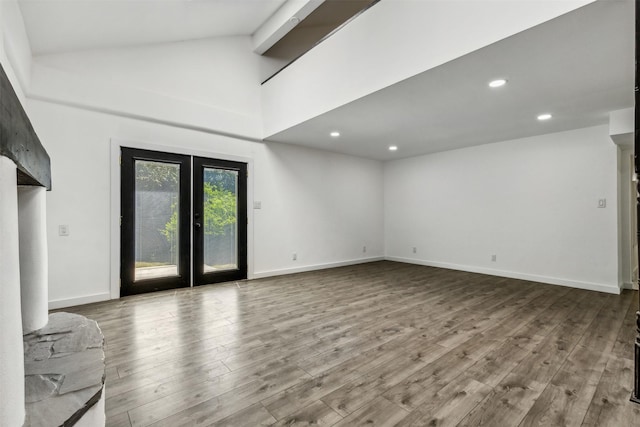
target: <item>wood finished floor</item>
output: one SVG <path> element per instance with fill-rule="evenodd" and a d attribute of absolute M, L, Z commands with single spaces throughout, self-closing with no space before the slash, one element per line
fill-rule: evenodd
<path fill-rule="evenodd" d="M 390 262 L 376 263 L 265 279 L 150 294 L 67 309 L 97 320 L 106 338 L 107 369 L 106 404 L 107 426 L 500 426 L 640 426 L 640 405 L 629 402 L 633 372 L 634 320 L 638 295 L 628 290 L 619 296 L 505 278 Z"/>

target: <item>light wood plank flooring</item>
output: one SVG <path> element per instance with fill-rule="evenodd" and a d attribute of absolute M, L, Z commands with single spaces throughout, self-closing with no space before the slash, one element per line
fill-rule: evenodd
<path fill-rule="evenodd" d="M 279 277 L 149 294 L 67 309 L 97 320 L 106 338 L 107 388 L 107 426 L 516 426 L 640 426 L 640 406 L 629 402 L 633 372 L 634 319 L 638 295 L 628 290 L 619 296 L 505 278 L 390 262 L 375 263 Z"/>

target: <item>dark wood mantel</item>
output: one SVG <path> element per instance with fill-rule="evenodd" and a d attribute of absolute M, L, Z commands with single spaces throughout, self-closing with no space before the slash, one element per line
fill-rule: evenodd
<path fill-rule="evenodd" d="M 51 189 L 51 179 L 50 158 L 40 141 L 5 72 L 4 68 L 0 64 L 0 155 L 9 158 L 18 166 L 18 185 L 31 185 L 42 186 Z"/>

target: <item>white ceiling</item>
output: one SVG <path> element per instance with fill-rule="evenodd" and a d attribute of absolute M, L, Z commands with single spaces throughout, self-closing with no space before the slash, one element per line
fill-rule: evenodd
<path fill-rule="evenodd" d="M 283 4 L 286 0 L 20 0 L 20 5 L 31 46 L 34 55 L 48 54 L 87 49 L 117 47 L 142 44 L 169 42 L 220 36 L 250 35 Z"/>
<path fill-rule="evenodd" d="M 411 156 L 608 123 L 608 111 L 633 107 L 635 17 L 633 1 L 600 0 L 587 6 L 360 99 L 270 137 L 266 141 L 285 142 L 382 160 Z M 218 36 L 251 34 L 283 4 L 286 0 L 19 0 L 34 55 L 86 49 L 175 41 Z M 506 86 L 496 90 L 489 89 L 487 83 L 498 76 L 510 80 Z M 548 111 L 555 117 L 547 122 L 536 121 L 536 115 Z M 327 136 L 331 130 L 339 130 L 342 135 L 337 140 Z M 386 149 L 392 143 L 400 149 L 393 154 Z"/>
<path fill-rule="evenodd" d="M 597 2 L 360 99 L 272 136 L 266 140 L 303 145 L 382 160 L 405 157 L 608 123 L 608 111 L 632 107 L 634 102 L 634 44 L 635 34 L 633 1 L 607 1 Z M 486 85 L 489 81 L 500 77 L 508 79 L 507 86 L 492 90 Z M 553 119 L 542 123 L 537 120 L 537 115 L 546 112 L 553 113 Z M 342 137 L 335 139 L 328 137 L 331 130 L 339 130 Z M 389 152 L 387 148 L 391 143 L 400 147 L 396 153 Z"/>

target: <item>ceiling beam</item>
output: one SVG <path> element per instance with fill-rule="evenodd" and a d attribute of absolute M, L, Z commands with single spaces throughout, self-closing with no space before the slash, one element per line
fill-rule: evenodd
<path fill-rule="evenodd" d="M 16 164 L 18 171 L 18 185 L 39 185 L 51 190 L 51 179 L 50 158 L 40 141 L 9 80 L 2 66 L 0 64 L 0 156 L 5 156 Z"/>
<path fill-rule="evenodd" d="M 256 30 L 252 36 L 253 48 L 254 53 L 262 55 L 318 7 L 326 0 L 287 0 L 279 9 Z"/>

